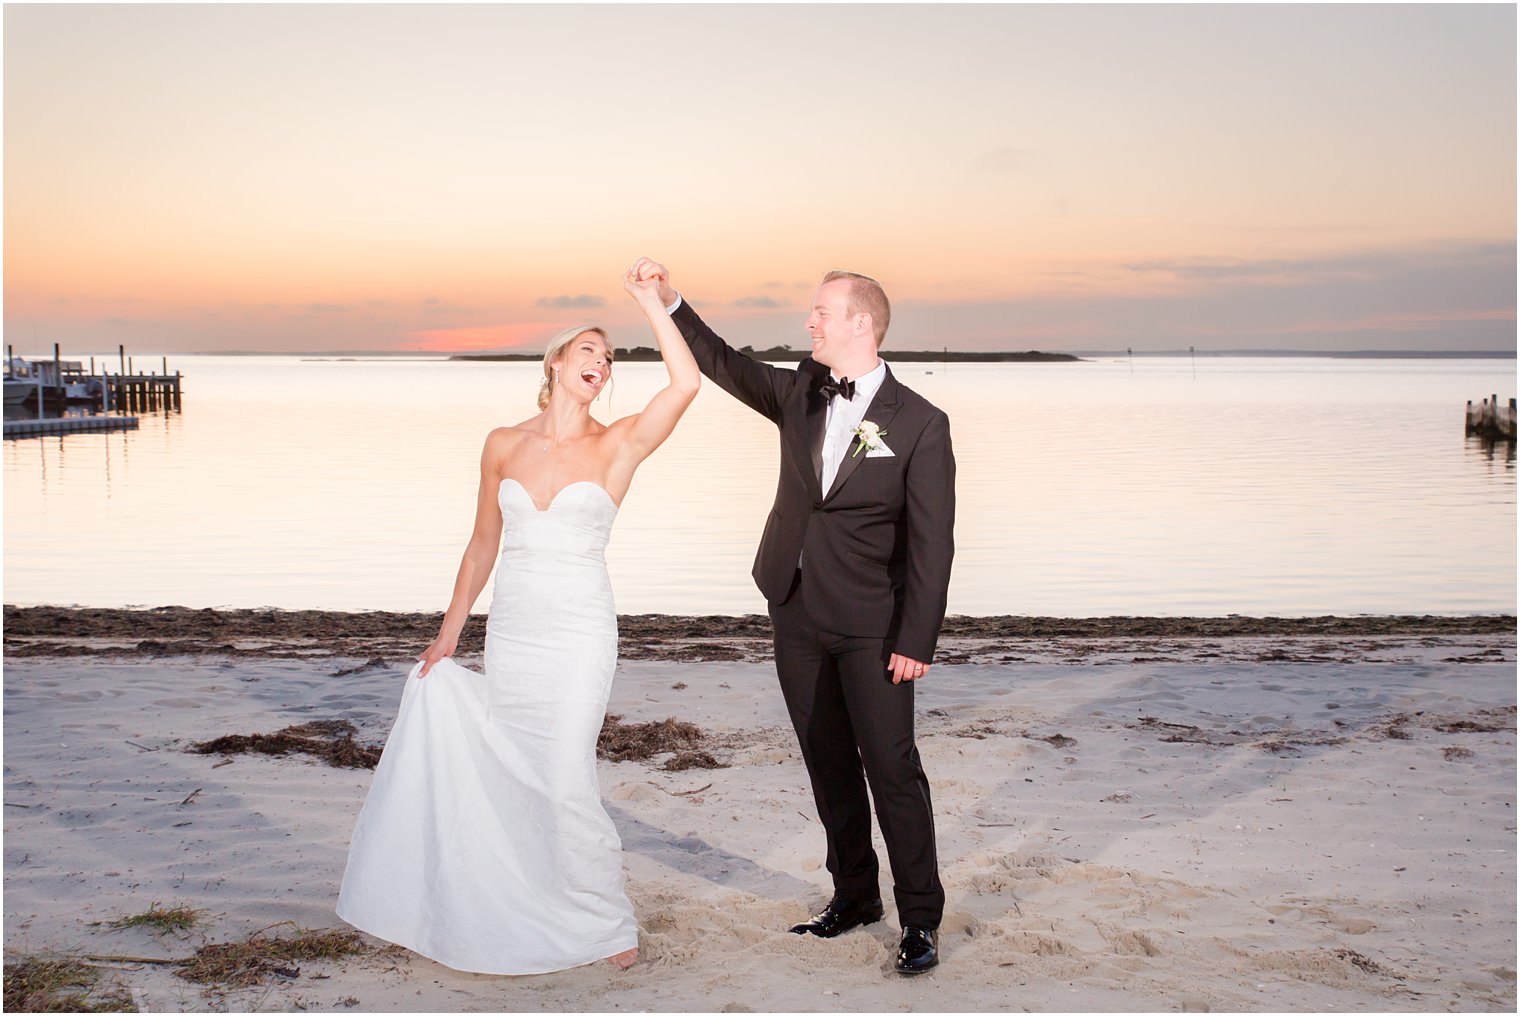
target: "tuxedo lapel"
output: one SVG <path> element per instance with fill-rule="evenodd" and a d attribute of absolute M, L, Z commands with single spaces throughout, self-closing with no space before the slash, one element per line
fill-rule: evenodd
<path fill-rule="evenodd" d="M 885 377 L 863 418 L 863 422 L 875 422 L 881 431 L 885 432 L 899 407 L 898 385 L 888 366 Z M 841 489 L 866 456 L 866 452 L 853 453 L 858 440 L 852 441 L 839 467 L 833 484 L 824 499 L 826 501 Z M 819 470 L 821 476 L 821 463 Z"/>
<path fill-rule="evenodd" d="M 820 392 L 810 392 L 809 397 L 807 430 L 815 493 L 821 493 L 821 481 L 823 464 L 822 451 L 826 433 L 828 398 Z"/>
<path fill-rule="evenodd" d="M 811 389 L 806 392 L 806 407 L 803 427 L 788 428 L 785 433 L 790 450 L 788 457 L 807 481 L 812 496 L 815 500 L 821 498 L 822 449 L 826 422 L 827 398 L 817 391 Z"/>

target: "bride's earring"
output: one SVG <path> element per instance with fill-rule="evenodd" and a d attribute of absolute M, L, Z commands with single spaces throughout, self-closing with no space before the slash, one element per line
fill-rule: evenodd
<path fill-rule="evenodd" d="M 554 374 L 553 383 L 557 385 L 560 383 L 560 369 L 556 367 L 554 370 Z"/>

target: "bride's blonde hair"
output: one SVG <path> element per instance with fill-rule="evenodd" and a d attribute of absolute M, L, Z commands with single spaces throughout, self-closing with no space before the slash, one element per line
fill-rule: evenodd
<path fill-rule="evenodd" d="M 538 407 L 540 411 L 546 410 L 554 385 L 554 374 L 552 364 L 575 339 L 584 333 L 591 332 L 600 336 L 604 345 L 608 364 L 612 364 L 614 351 L 606 332 L 600 327 L 582 325 L 569 328 L 556 335 L 549 344 L 543 360 L 543 375 L 538 396 Z"/>

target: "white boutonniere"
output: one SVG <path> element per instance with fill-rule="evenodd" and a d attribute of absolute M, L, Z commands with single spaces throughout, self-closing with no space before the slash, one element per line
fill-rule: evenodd
<path fill-rule="evenodd" d="M 882 439 L 887 432 L 879 428 L 876 423 L 869 421 L 864 421 L 852 432 L 857 442 L 851 457 L 857 457 L 863 449 L 873 452 L 885 447 Z"/>

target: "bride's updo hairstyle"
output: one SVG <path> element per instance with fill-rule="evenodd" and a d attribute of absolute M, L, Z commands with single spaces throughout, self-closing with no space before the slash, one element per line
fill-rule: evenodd
<path fill-rule="evenodd" d="M 543 375 L 538 396 L 538 407 L 541 412 L 547 408 L 554 385 L 554 373 L 552 364 L 577 337 L 588 332 L 594 333 L 600 336 L 606 351 L 607 363 L 611 365 L 614 351 L 606 332 L 600 327 L 583 325 L 569 328 L 556 335 L 549 344 L 543 359 Z"/>

